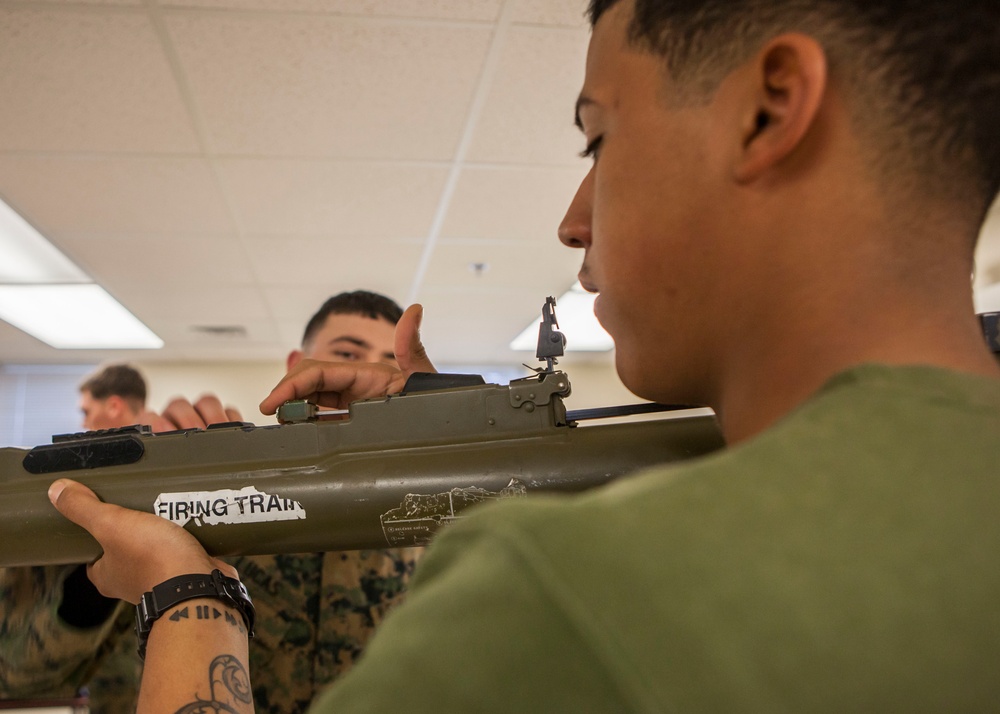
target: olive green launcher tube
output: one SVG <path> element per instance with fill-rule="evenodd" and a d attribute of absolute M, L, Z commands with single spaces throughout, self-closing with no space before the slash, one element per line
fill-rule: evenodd
<path fill-rule="evenodd" d="M 712 417 L 694 417 L 583 426 L 568 425 L 561 396 L 570 390 L 564 374 L 557 372 L 508 386 L 488 385 L 394 396 L 352 404 L 349 420 L 311 421 L 263 427 L 246 425 L 162 434 L 117 430 L 79 435 L 33 450 L 0 448 L 0 567 L 86 562 L 100 556 L 100 547 L 85 531 L 61 517 L 46 499 L 47 488 L 57 477 L 70 477 L 91 487 L 102 500 L 168 518 L 187 527 L 212 555 L 291 553 L 420 545 L 469 506 L 481 502 L 542 492 L 578 491 L 596 486 L 645 466 L 693 457 L 719 448 L 723 442 Z"/>

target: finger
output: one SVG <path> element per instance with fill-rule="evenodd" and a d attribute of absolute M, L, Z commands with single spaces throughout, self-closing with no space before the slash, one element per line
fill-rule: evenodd
<path fill-rule="evenodd" d="M 274 414 L 279 406 L 288 400 L 307 399 L 322 406 L 345 409 L 350 403 L 359 399 L 379 396 L 398 391 L 405 381 L 405 377 L 397 368 L 377 363 L 339 363 L 302 360 L 287 374 L 261 403 L 260 407 L 262 414 Z"/>
<path fill-rule="evenodd" d="M 225 409 L 225 413 L 228 421 L 237 421 L 242 422 L 244 420 L 240 411 L 234 407 L 228 405 Z"/>
<path fill-rule="evenodd" d="M 162 413 L 162 417 L 173 425 L 173 429 L 188 429 L 205 428 L 207 425 L 200 415 L 195 407 L 186 399 L 179 397 L 170 401 Z"/>
<path fill-rule="evenodd" d="M 204 394 L 194 403 L 194 408 L 198 415 L 206 426 L 212 424 L 220 423 L 230 421 L 227 411 L 223 406 L 220 399 L 215 394 Z"/>
<path fill-rule="evenodd" d="M 394 349 L 398 365 L 407 376 L 414 372 L 433 372 L 437 371 L 431 362 L 421 341 L 419 331 L 423 315 L 423 309 L 421 305 L 415 304 L 408 307 L 397 323 L 394 338 Z"/>
<path fill-rule="evenodd" d="M 154 433 L 158 433 L 170 431 L 176 429 L 175 425 L 171 422 L 158 414 L 147 409 L 139 415 L 139 424 L 148 425 Z"/>

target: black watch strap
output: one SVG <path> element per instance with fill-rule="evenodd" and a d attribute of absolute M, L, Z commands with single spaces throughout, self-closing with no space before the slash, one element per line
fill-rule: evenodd
<path fill-rule="evenodd" d="M 225 576 L 217 569 L 210 574 L 194 574 L 178 576 L 167 580 L 144 594 L 136 607 L 136 623 L 135 628 L 138 640 L 138 651 L 140 658 L 144 659 L 148 636 L 153 624 L 167 610 L 184 601 L 196 598 L 215 598 L 236 609 L 241 615 L 249 637 L 253 637 L 255 617 L 255 610 L 246 588 L 239 580 Z"/>

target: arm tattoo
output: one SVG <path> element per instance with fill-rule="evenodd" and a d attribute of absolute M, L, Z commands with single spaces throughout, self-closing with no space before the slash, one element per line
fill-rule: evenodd
<path fill-rule="evenodd" d="M 248 674 L 244 666 L 234 655 L 220 655 L 213 660 L 209 668 L 210 699 L 203 699 L 195 693 L 196 701 L 186 705 L 177 711 L 177 714 L 238 714 L 238 705 L 252 704 L 252 698 Z"/>

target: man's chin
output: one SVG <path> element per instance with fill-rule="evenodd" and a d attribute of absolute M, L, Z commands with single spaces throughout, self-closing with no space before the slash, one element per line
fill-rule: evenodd
<path fill-rule="evenodd" d="M 630 392 L 639 397 L 647 400 L 656 401 L 656 397 L 650 396 L 655 389 L 652 384 L 647 370 L 628 357 L 629 350 L 620 348 L 616 340 L 615 361 L 616 371 L 623 384 Z"/>
<path fill-rule="evenodd" d="M 664 355 L 655 356 L 646 352 L 630 350 L 627 345 L 623 345 L 616 342 L 615 365 L 617 373 L 623 385 L 633 394 L 643 399 L 663 404 L 699 404 L 703 402 L 696 398 L 696 393 L 691 389 L 693 382 L 678 377 L 679 373 L 677 365 Z"/>

